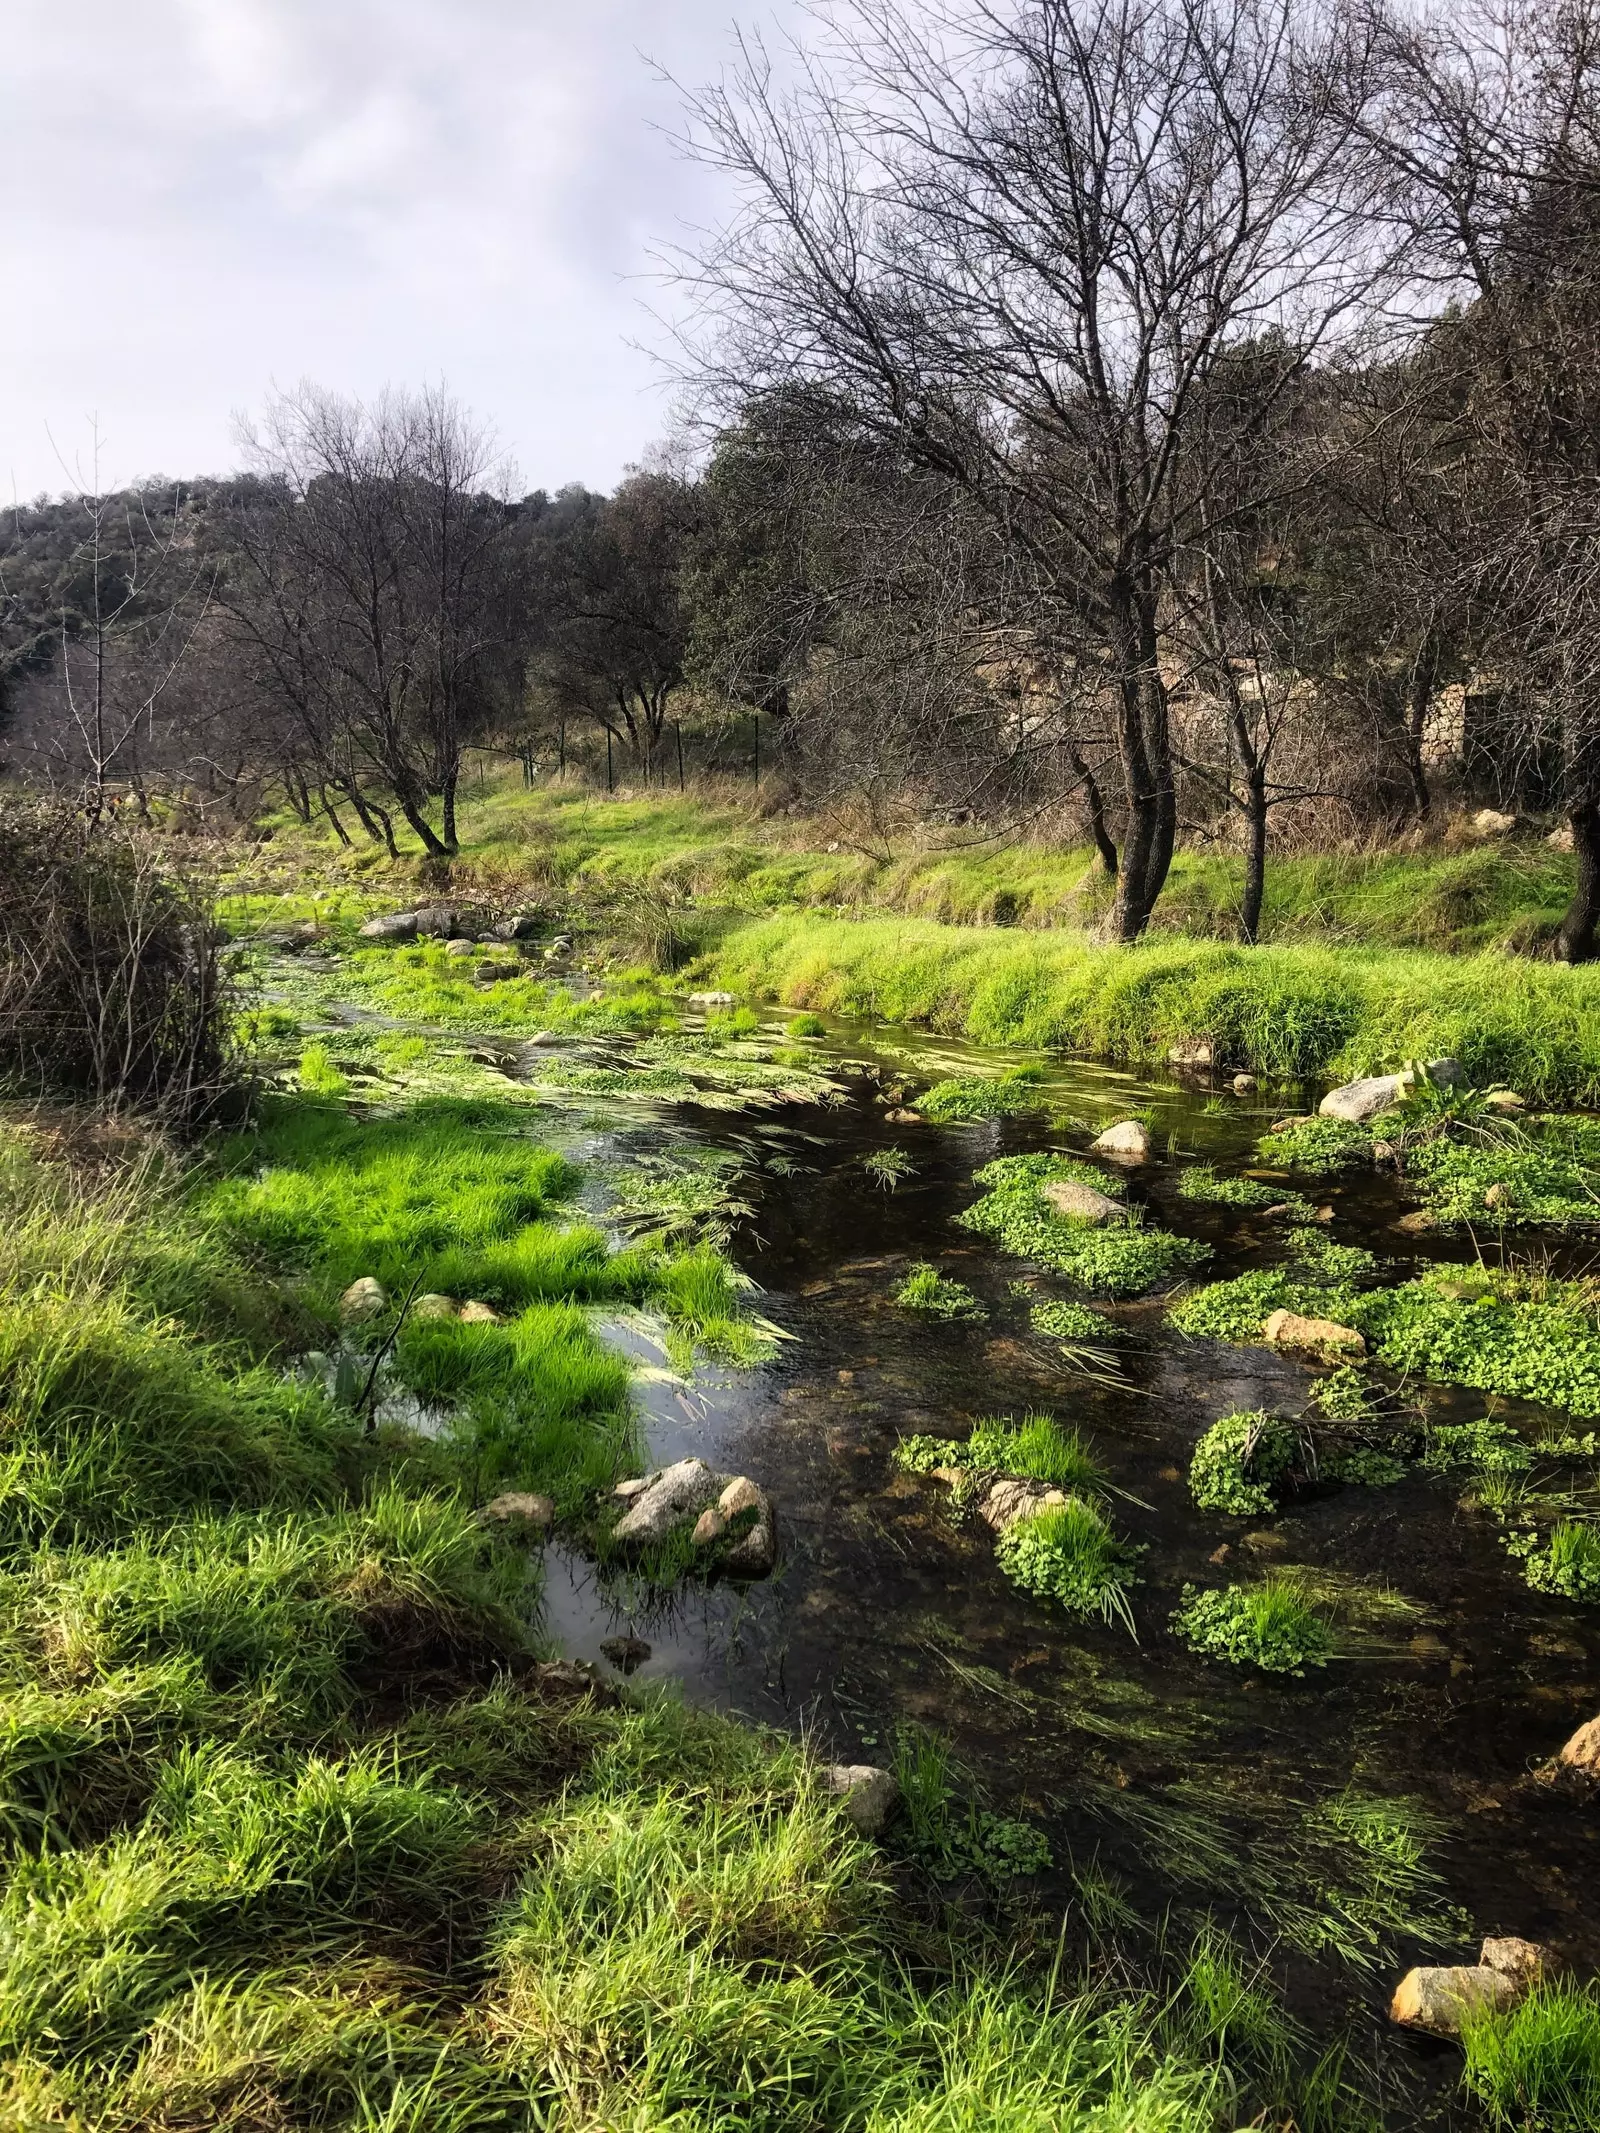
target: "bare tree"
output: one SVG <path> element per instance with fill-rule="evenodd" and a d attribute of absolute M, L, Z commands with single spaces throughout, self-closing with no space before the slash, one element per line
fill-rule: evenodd
<path fill-rule="evenodd" d="M 783 387 L 823 386 L 846 399 L 863 425 L 966 493 L 1001 531 L 1030 587 L 1029 615 L 1046 646 L 1072 641 L 1077 670 L 1103 676 L 1125 810 L 1112 932 L 1137 937 L 1167 875 L 1177 823 L 1174 764 L 1161 652 L 1164 592 L 1202 495 L 1183 475 L 1210 375 L 1237 341 L 1277 329 L 1284 365 L 1259 385 L 1269 401 L 1352 327 L 1383 266 L 1358 239 L 1363 174 L 1350 107 L 1364 57 L 1343 23 L 1285 0 L 949 0 L 916 9 L 898 0 L 845 0 L 816 53 L 800 56 L 799 88 L 781 91 L 762 47 L 750 42 L 730 78 L 690 99 L 689 149 L 742 185 L 744 206 L 723 235 L 678 268 L 711 322 L 689 353 L 691 372 L 716 404 Z"/>

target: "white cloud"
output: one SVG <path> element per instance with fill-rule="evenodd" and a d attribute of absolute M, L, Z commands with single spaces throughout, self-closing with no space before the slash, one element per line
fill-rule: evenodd
<path fill-rule="evenodd" d="M 24 496 L 64 484 L 50 436 L 73 455 L 98 414 L 107 477 L 211 471 L 232 461 L 231 412 L 304 375 L 351 392 L 440 377 L 498 427 L 530 483 L 611 482 L 661 427 L 665 405 L 656 368 L 628 342 L 651 333 L 641 305 L 649 244 L 714 211 L 708 179 L 681 164 L 656 125 L 672 123 L 676 102 L 638 58 L 641 47 L 691 81 L 722 61 L 731 0 L 177 0 L 10 0 L 0 106 L 13 206 L 0 225 L 0 281 L 10 296 L 0 347 L 0 483 Z"/>

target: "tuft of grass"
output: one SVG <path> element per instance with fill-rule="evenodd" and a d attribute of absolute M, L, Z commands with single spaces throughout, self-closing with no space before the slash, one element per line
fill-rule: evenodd
<path fill-rule="evenodd" d="M 1463 2087 L 1481 2104 L 1492 2126 L 1527 2133 L 1586 2133 L 1600 2122 L 1600 1999 L 1592 1985 L 1559 1979 L 1539 1986 L 1510 2011 L 1477 2015 L 1463 2025 Z"/>
<path fill-rule="evenodd" d="M 903 1437 L 896 1449 L 896 1463 L 907 1472 L 927 1473 L 941 1467 L 959 1468 L 973 1474 L 990 1474 L 1042 1481 L 1055 1486 L 1088 1489 L 1098 1488 L 1105 1481 L 1105 1469 L 1076 1429 L 1063 1430 L 1049 1414 L 1030 1412 L 1019 1425 L 1008 1418 L 989 1418 L 976 1423 L 966 1442 L 925 1435 Z"/>
<path fill-rule="evenodd" d="M 917 1164 L 908 1151 L 895 1147 L 869 1152 L 861 1157 L 861 1166 L 879 1189 L 892 1192 L 908 1177 L 915 1174 Z"/>
<path fill-rule="evenodd" d="M 1119 1621 L 1132 1636 L 1136 1633 L 1128 1595 L 1141 1549 L 1118 1538 L 1094 1504 L 1075 1495 L 1062 1505 L 1048 1505 L 1015 1521 L 999 1536 L 995 1555 L 1005 1575 L 1023 1590 L 1053 1602 L 1076 1617 L 1097 1616 L 1108 1624 Z"/>
<path fill-rule="evenodd" d="M 1523 1560 L 1525 1579 L 1530 1588 L 1587 1604 L 1600 1603 L 1600 1527 L 1567 1518 L 1557 1522 L 1542 1540 L 1535 1534 L 1514 1535 L 1507 1542 L 1508 1549 Z"/>
<path fill-rule="evenodd" d="M 1281 1211 L 1286 1220 L 1310 1223 L 1316 1217 L 1311 1203 L 1300 1195 L 1274 1187 L 1266 1181 L 1220 1174 L 1210 1164 L 1194 1164 L 1184 1169 L 1179 1176 L 1178 1190 L 1181 1197 L 1202 1203 L 1244 1207 L 1272 1207 Z"/>
<path fill-rule="evenodd" d="M 1279 1573 L 1253 1586 L 1229 1586 L 1221 1590 L 1201 1590 L 1187 1584 L 1171 1622 L 1175 1634 L 1193 1651 L 1234 1664 L 1303 1677 L 1308 1666 L 1324 1667 L 1335 1645 L 1328 1621 L 1290 1573 Z"/>
<path fill-rule="evenodd" d="M 955 1279 L 941 1275 L 931 1263 L 922 1262 L 913 1265 L 893 1293 L 893 1301 L 903 1308 L 925 1316 L 948 1321 L 979 1321 L 988 1317 L 986 1308 L 969 1288 Z"/>

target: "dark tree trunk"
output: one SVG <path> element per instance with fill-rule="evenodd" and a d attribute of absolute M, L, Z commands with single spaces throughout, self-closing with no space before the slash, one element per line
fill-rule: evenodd
<path fill-rule="evenodd" d="M 443 859 L 451 856 L 449 849 L 432 827 L 416 800 L 409 795 L 396 794 L 402 815 L 422 843 L 429 857 Z"/>
<path fill-rule="evenodd" d="M 1600 801 L 1592 800 L 1573 806 L 1569 814 L 1578 869 L 1573 895 L 1557 936 L 1555 950 L 1558 959 L 1570 963 L 1586 962 L 1594 957 L 1596 929 L 1600 921 Z"/>
<path fill-rule="evenodd" d="M 343 847 L 349 848 L 353 843 L 325 788 L 321 788 L 319 792 L 320 805 Z"/>
<path fill-rule="evenodd" d="M 1240 912 L 1241 939 L 1248 945 L 1256 945 L 1259 939 L 1265 887 L 1268 823 L 1268 803 L 1264 778 L 1257 769 L 1247 779 L 1247 814 L 1248 836 L 1244 886 Z"/>
<path fill-rule="evenodd" d="M 1090 830 L 1098 855 L 1107 876 L 1114 880 L 1119 872 L 1117 850 L 1108 826 L 1103 792 L 1093 772 L 1089 769 L 1076 745 L 1069 742 L 1067 748 L 1069 766 L 1084 794 Z"/>
<path fill-rule="evenodd" d="M 1425 823 L 1431 814 L 1431 797 L 1423 754 L 1426 721 L 1439 669 L 1439 647 L 1430 634 L 1419 649 L 1409 681 L 1406 724 L 1407 768 L 1412 790 L 1413 807 L 1418 823 Z"/>
<path fill-rule="evenodd" d="M 452 857 L 459 852 L 456 803 L 459 772 L 459 764 L 453 764 L 446 772 L 441 784 L 443 844 Z"/>

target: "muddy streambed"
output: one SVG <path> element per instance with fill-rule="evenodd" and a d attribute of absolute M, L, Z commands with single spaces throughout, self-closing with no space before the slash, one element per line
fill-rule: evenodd
<path fill-rule="evenodd" d="M 1412 1470 L 1393 1487 L 1327 1487 L 1253 1521 L 1196 1510 L 1185 1479 L 1195 1439 L 1220 1415 L 1254 1407 L 1299 1414 L 1318 1371 L 1290 1355 L 1184 1339 L 1156 1301 L 1112 1308 L 1129 1332 L 1117 1381 L 1083 1375 L 1030 1326 L 1029 1303 L 1067 1289 L 953 1223 L 977 1195 L 972 1172 L 997 1155 L 1084 1145 L 1039 1116 L 949 1127 L 888 1121 L 882 1080 L 1003 1069 L 1015 1056 L 856 1027 L 818 1044 L 819 1062 L 842 1068 L 842 1103 L 747 1113 L 587 1104 L 554 1134 L 577 1154 L 616 1162 L 698 1144 L 769 1158 L 740 1186 L 755 1212 L 734 1234 L 733 1256 L 763 1291 L 758 1308 L 793 1336 L 767 1366 L 672 1381 L 645 1325 L 608 1328 L 645 1369 L 637 1390 L 653 1462 L 694 1453 L 764 1484 L 778 1505 L 784 1561 L 769 1582 L 654 1595 L 555 1546 L 547 1553 L 546 1626 L 568 1655 L 606 1665 L 603 1644 L 631 1632 L 652 1647 L 640 1676 L 676 1676 L 695 1699 L 796 1729 L 848 1760 L 887 1760 L 897 1727 L 918 1724 L 940 1732 L 994 1809 L 1041 1824 L 1054 1858 L 1039 1886 L 1106 1940 L 1212 1916 L 1289 1950 L 1291 1996 L 1313 2021 L 1363 2003 L 1377 2016 L 1400 1968 L 1414 1959 L 1472 1960 L 1476 1933 L 1513 1933 L 1551 1943 L 1581 1969 L 1600 1967 L 1600 1820 L 1527 1778 L 1600 1703 L 1600 1614 L 1530 1591 L 1487 1515 L 1462 1507 L 1462 1483 Z M 1114 1524 L 1146 1549 L 1131 1602 L 1139 1634 L 1074 1621 L 1005 1581 L 988 1532 L 940 1483 L 896 1468 L 894 1447 L 909 1433 L 963 1435 L 975 1419 L 1032 1409 L 1081 1427 L 1110 1473 Z M 1136 1109 L 1152 1123 L 1157 1159 L 1130 1174 L 1131 1192 L 1162 1226 L 1213 1245 L 1205 1280 L 1281 1258 L 1286 1233 L 1253 1210 L 1190 1202 L 1175 1189 L 1185 1157 L 1240 1172 L 1270 1120 L 1316 1092 L 1231 1095 L 1087 1063 L 1054 1063 L 1042 1083 L 1051 1108 L 1100 1125 Z M 1219 1585 L 1296 1562 L 1390 1587 L 1413 1606 L 1366 1650 L 1297 1681 L 1194 1657 L 1166 1626 L 1185 1584 Z M 1335 1208 L 1329 1235 L 1392 1259 L 1396 1279 L 1420 1258 L 1474 1258 L 1471 1240 L 1407 1235 L 1393 1226 L 1408 1204 L 1395 1183 L 1368 1172 L 1298 1186 Z M 890 1300 L 909 1263 L 928 1260 L 975 1291 L 990 1313 L 983 1324 L 929 1322 Z M 1426 1869 L 1411 1875 L 1404 1842 L 1361 1846 L 1367 1802 L 1408 1801 Z M 1535 1419 L 1540 1411 L 1432 1386 L 1423 1395 L 1435 1420 Z M 888 1146 L 907 1150 L 917 1167 L 894 1191 L 879 1190 L 860 1159 Z M 1436 2046 L 1403 2039 L 1388 2046 L 1426 2077 Z"/>

